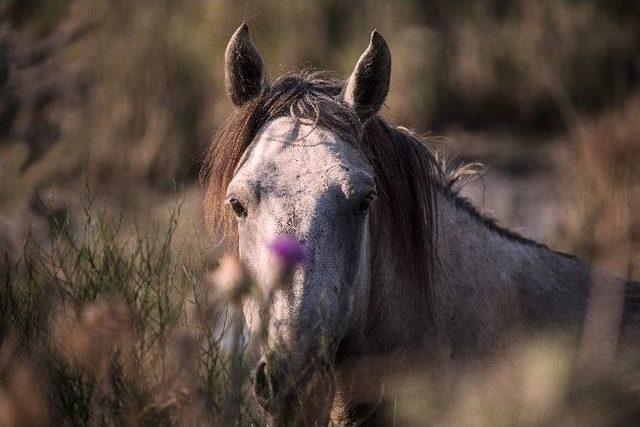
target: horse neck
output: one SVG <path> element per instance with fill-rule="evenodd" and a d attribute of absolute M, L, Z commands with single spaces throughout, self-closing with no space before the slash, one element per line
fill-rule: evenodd
<path fill-rule="evenodd" d="M 420 311 L 427 309 L 417 296 L 415 278 L 407 276 L 402 267 L 406 262 L 390 248 L 382 251 L 372 264 L 370 298 L 366 329 L 371 345 L 380 351 L 410 347 L 422 344 L 430 345 L 435 340 L 455 354 L 484 352 L 496 346 L 498 338 L 514 328 L 521 327 L 546 328 L 551 327 L 580 328 L 584 319 L 591 282 L 622 283 L 613 277 L 574 258 L 553 251 L 540 244 L 524 239 L 490 224 L 454 194 L 441 189 L 437 193 L 437 233 L 436 244 L 440 270 L 435 293 L 438 325 L 421 324 Z"/>
<path fill-rule="evenodd" d="M 363 349 L 358 351 L 382 354 L 416 347 L 422 344 L 432 346 L 438 335 L 432 317 L 434 304 L 425 299 L 424 287 L 429 285 L 415 275 L 410 263 L 417 261 L 407 259 L 407 254 L 397 248 L 398 238 L 393 233 L 398 231 L 385 222 L 389 220 L 385 218 L 384 223 L 380 225 L 371 240 L 370 252 L 369 290 L 362 329 L 363 333 Z M 425 257 L 415 257 L 420 260 Z"/>
<path fill-rule="evenodd" d="M 471 206 L 457 196 L 443 191 L 438 197 L 438 252 L 441 263 L 441 285 L 447 289 L 450 315 L 446 326 L 447 333 L 453 340 L 453 348 L 464 348 L 468 351 L 490 348 L 495 345 L 498 337 L 515 328 L 573 328 L 577 332 L 582 326 L 586 312 L 591 283 L 607 286 L 617 286 L 623 282 L 572 257 L 555 252 L 540 244 L 520 237 L 494 225 L 475 212 Z"/>

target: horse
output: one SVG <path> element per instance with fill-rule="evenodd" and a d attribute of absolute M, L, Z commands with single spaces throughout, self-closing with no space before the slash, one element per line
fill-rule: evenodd
<path fill-rule="evenodd" d="M 235 108 L 208 151 L 202 177 L 206 180 L 205 211 L 207 225 L 222 231 L 252 275 L 264 278 L 270 267 L 269 243 L 279 235 L 290 235 L 307 248 L 307 262 L 292 275 L 290 286 L 275 290 L 253 380 L 254 395 L 267 423 L 280 424 L 296 419 L 305 424 L 349 423 L 359 420 L 373 408 L 386 377 L 422 363 L 432 365 L 448 360 L 471 360 L 496 351 L 514 326 L 544 330 L 558 328 L 580 332 L 587 319 L 594 282 L 622 296 L 621 314 L 613 316 L 612 327 L 638 325 L 638 284 L 623 281 L 595 267 L 503 228 L 460 195 L 458 185 L 465 170 L 446 168 L 424 140 L 406 128 L 393 126 L 377 115 L 389 92 L 391 56 L 387 41 L 376 31 L 347 81 L 336 80 L 321 72 L 289 72 L 270 83 L 260 53 L 250 37 L 248 26 L 243 23 L 232 36 L 225 51 L 225 90 Z M 248 301 L 244 308 L 247 319 L 254 318 L 255 305 Z"/>

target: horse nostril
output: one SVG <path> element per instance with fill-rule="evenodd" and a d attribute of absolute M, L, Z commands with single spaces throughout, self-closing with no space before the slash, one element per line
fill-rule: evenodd
<path fill-rule="evenodd" d="M 273 385 L 268 371 L 266 363 L 263 358 L 259 363 L 256 370 L 254 385 L 254 392 L 260 404 L 266 409 L 269 404 L 273 399 L 274 393 Z"/>

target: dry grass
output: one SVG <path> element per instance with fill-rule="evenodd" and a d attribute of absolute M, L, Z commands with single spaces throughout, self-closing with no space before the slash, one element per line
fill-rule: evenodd
<path fill-rule="evenodd" d="M 570 193 L 567 198 L 567 214 L 563 221 L 558 240 L 569 246 L 570 250 L 623 277 L 638 277 L 640 270 L 640 220 L 640 176 L 637 165 L 640 161 L 640 98 L 634 94 L 618 108 L 591 119 L 581 118 L 571 132 L 571 156 L 576 162 L 570 166 Z"/>
<path fill-rule="evenodd" d="M 4 413 L 3 425 L 39 425 L 31 419 L 44 419 L 37 414 L 44 413 L 56 421 L 76 425 L 191 425 L 213 419 L 224 404 L 227 376 L 228 352 L 221 344 L 229 324 L 224 309 L 209 297 L 207 288 L 201 281 L 203 268 L 196 254 L 184 254 L 173 239 L 176 221 L 174 216 L 160 234 L 126 233 L 119 222 L 87 207 L 82 230 L 71 230 L 68 223 L 60 223 L 51 216 L 50 235 L 43 241 L 31 236 L 18 260 L 9 260 L 2 276 L 2 287 L 0 335 L 3 339 L 1 374 L 3 385 L 3 404 L 16 408 Z"/>

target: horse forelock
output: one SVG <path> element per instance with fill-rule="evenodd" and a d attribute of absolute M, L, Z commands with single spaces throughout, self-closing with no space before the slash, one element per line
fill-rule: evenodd
<path fill-rule="evenodd" d="M 406 129 L 393 127 L 377 116 L 370 119 L 363 128 L 356 114 L 337 99 L 344 83 L 329 78 L 324 74 L 315 72 L 285 74 L 267 87 L 260 96 L 235 110 L 216 135 L 206 157 L 201 175 L 202 182 L 206 185 L 205 204 L 205 216 L 208 227 L 223 234 L 228 244 L 235 246 L 237 242 L 235 219 L 231 211 L 225 207 L 226 190 L 244 153 L 264 125 L 275 118 L 289 116 L 307 120 L 336 134 L 359 148 L 373 167 L 379 195 L 377 206 L 371 213 L 372 263 L 380 262 L 380 257 L 392 254 L 402 263 L 393 267 L 403 270 L 422 296 L 417 301 L 427 301 L 428 307 L 421 305 L 420 312 L 429 318 L 435 314 L 435 294 L 438 271 L 438 261 L 435 238 L 437 233 L 436 194 L 437 186 L 451 188 L 459 176 L 455 171 L 447 173 L 419 136 Z M 383 241 L 392 247 L 384 249 L 378 244 Z"/>

